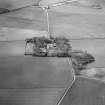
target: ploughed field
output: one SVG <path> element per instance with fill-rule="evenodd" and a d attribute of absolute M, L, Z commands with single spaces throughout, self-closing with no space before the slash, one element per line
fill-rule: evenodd
<path fill-rule="evenodd" d="M 44 58 L 36 58 L 20 56 L 7 56 L 3 57 L 0 57 L 0 84 L 0 104 L 3 105 L 8 105 L 8 104 L 12 105 L 16 104 L 17 105 L 53 105 L 57 103 L 60 97 L 66 86 L 66 85 L 69 81 L 71 76 L 69 78 L 70 73 L 67 72 L 70 72 L 70 67 L 67 69 L 63 69 L 69 65 L 63 63 L 67 61 L 68 60 L 61 60 L 62 64 L 59 65 L 60 60 L 59 62 L 56 58 L 56 61 L 58 61 L 58 64 L 56 64 L 54 59 Z"/>

